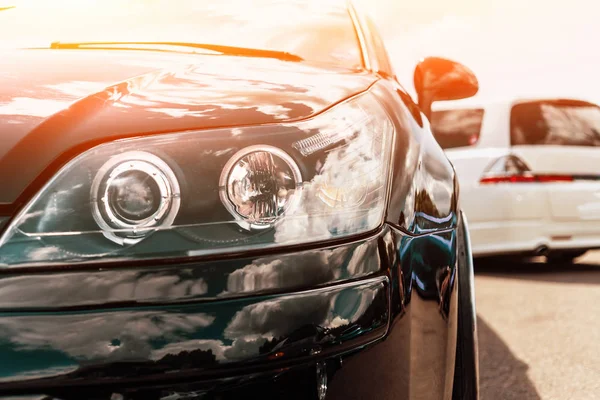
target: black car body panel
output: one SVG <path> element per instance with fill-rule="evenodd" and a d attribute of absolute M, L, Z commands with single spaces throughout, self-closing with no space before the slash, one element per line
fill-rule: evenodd
<path fill-rule="evenodd" d="M 116 392 L 128 398 L 166 398 L 170 392 L 217 392 L 234 397 L 238 381 L 256 394 L 265 390 L 261 383 L 265 376 L 277 375 L 276 381 L 288 382 L 286 376 L 305 378 L 292 385 L 275 386 L 278 393 L 294 398 L 316 382 L 313 364 L 318 361 L 325 365 L 331 378 L 327 398 L 345 398 L 351 393 L 387 399 L 408 397 L 410 385 L 423 385 L 432 398 L 441 398 L 451 385 L 446 374 L 446 360 L 453 351 L 451 328 L 456 315 L 456 274 L 455 231 L 412 237 L 390 227 L 373 236 L 345 245 L 288 253 L 280 257 L 239 259 L 228 262 L 200 262 L 167 268 L 158 266 L 72 272 L 52 271 L 2 276 L 0 326 L 2 359 L 15 361 L 1 367 L 0 392 L 8 394 L 42 393 L 64 399 L 109 398 Z"/>
<path fill-rule="evenodd" d="M 395 129 L 387 209 L 383 223 L 374 231 L 333 241 L 203 257 L 86 263 L 0 269 L 0 399 L 16 396 L 29 399 L 224 399 L 251 398 L 326 399 L 451 399 L 457 336 L 459 258 L 457 254 L 457 227 L 460 221 L 457 186 L 453 168 L 431 134 L 428 121 L 395 78 L 372 25 L 350 9 L 360 40 L 366 67 L 356 70 L 302 62 L 210 55 L 94 50 L 22 50 L 0 58 L 0 101 L 26 98 L 34 113 L 0 114 L 0 129 L 8 140 L 0 142 L 0 235 L 8 222 L 65 163 L 90 147 L 119 138 L 226 127 L 265 125 L 310 118 L 361 92 L 370 91 L 386 109 Z"/>
<path fill-rule="evenodd" d="M 453 168 L 432 135 L 428 121 L 419 114 L 415 114 L 415 106 L 403 89 L 387 81 L 380 81 L 373 89 L 390 107 L 388 112 L 395 117 L 397 125 L 397 133 L 394 156 L 394 166 L 391 197 L 386 220 L 412 234 L 418 235 L 433 232 L 437 230 L 454 228 L 457 222 L 458 188 Z M 392 104 L 401 104 L 405 107 L 393 107 Z"/>
<path fill-rule="evenodd" d="M 0 195 L 0 211 L 14 209 L 13 203 L 24 203 L 40 187 L 32 187 L 28 194 L 18 197 L 42 174 L 40 181 L 45 181 L 71 158 L 94 145 L 119 138 L 222 127 L 248 126 L 283 122 L 307 118 L 318 113 L 344 99 L 367 89 L 376 78 L 361 71 L 296 63 L 285 63 L 277 60 L 219 56 L 144 54 L 134 51 L 68 50 L 51 50 L 37 49 L 3 53 L 0 64 L 5 72 L 0 77 L 0 102 L 24 104 L 18 115 L 9 115 L 10 108 L 0 115 L 0 128 L 4 134 L 0 145 L 0 180 L 4 183 Z M 16 169 L 20 171 L 19 176 L 11 173 Z M 46 65 L 45 69 L 39 70 L 37 65 Z M 101 63 L 102 69 L 93 68 Z M 23 163 L 25 156 L 30 162 Z"/>

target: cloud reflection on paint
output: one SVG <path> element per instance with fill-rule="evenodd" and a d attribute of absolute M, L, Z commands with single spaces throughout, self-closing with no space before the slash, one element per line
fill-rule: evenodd
<path fill-rule="evenodd" d="M 58 324 L 55 316 L 16 316 L 0 318 L 0 336 L 14 344 L 16 349 L 27 351 L 42 349 L 52 349 L 60 351 L 76 359 L 89 361 L 98 359 L 107 360 L 143 359 L 150 357 L 152 350 L 151 341 L 162 338 L 176 341 L 201 328 L 209 326 L 215 318 L 205 314 L 186 314 L 155 311 L 123 311 L 118 313 L 105 312 L 101 313 L 75 315 L 61 319 Z"/>
<path fill-rule="evenodd" d="M 26 307 L 43 305 L 47 307 L 63 306 L 67 304 L 97 304 L 99 300 L 116 302 L 123 301 L 163 301 L 173 299 L 181 300 L 203 295 L 208 291 L 208 284 L 204 279 L 191 276 L 188 271 L 183 271 L 177 275 L 162 273 L 138 273 L 133 271 L 119 273 L 93 274 L 80 273 L 64 275 L 58 279 L 49 279 L 43 276 L 24 276 L 6 277 L 0 280 L 0 307 Z M 46 257 L 48 254 L 39 254 L 39 257 Z M 56 251 L 52 247 L 45 251 Z"/>

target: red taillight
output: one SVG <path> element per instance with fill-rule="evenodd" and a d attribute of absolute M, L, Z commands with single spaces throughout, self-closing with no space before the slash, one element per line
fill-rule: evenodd
<path fill-rule="evenodd" d="M 480 183 L 483 184 L 512 183 L 530 183 L 536 181 L 534 176 L 528 175 L 504 175 L 500 176 L 486 176 L 481 178 Z"/>
<path fill-rule="evenodd" d="M 570 182 L 574 181 L 572 176 L 564 175 L 539 175 L 538 178 L 540 182 Z"/>
<path fill-rule="evenodd" d="M 485 176 L 480 179 L 480 184 L 487 184 L 510 183 L 536 183 L 534 182 L 543 183 L 566 182 L 572 182 L 574 177 L 567 175 L 538 175 L 524 174 L 522 175 L 507 175 L 489 176 Z"/>
<path fill-rule="evenodd" d="M 518 156 L 514 154 L 509 154 L 500 157 L 492 162 L 488 168 L 486 168 L 480 180 L 480 184 L 524 183 L 546 183 L 573 182 L 574 176 L 567 174 L 555 174 L 549 173 L 535 174 L 527 164 Z M 584 178 L 578 175 L 577 180 Z"/>

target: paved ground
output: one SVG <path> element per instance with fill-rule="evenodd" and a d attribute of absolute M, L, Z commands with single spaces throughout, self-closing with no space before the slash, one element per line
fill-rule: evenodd
<path fill-rule="evenodd" d="M 600 399 L 600 251 L 586 254 L 573 265 L 551 265 L 535 260 L 528 262 L 475 262 L 475 274 L 480 350 L 481 400 L 512 399 L 520 400 L 539 399 L 574 399 L 579 400 Z"/>

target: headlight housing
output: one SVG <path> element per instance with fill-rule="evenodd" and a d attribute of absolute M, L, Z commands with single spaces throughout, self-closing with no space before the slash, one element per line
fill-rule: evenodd
<path fill-rule="evenodd" d="M 362 233 L 376 229 L 384 220 L 394 127 L 380 102 L 367 92 L 342 103 L 315 117 L 297 123 L 176 133 L 121 140 L 98 146 L 82 154 L 63 167 L 11 223 L 0 240 L 0 263 L 6 266 L 44 263 L 72 263 L 90 260 L 107 260 L 195 256 L 323 241 Z"/>

